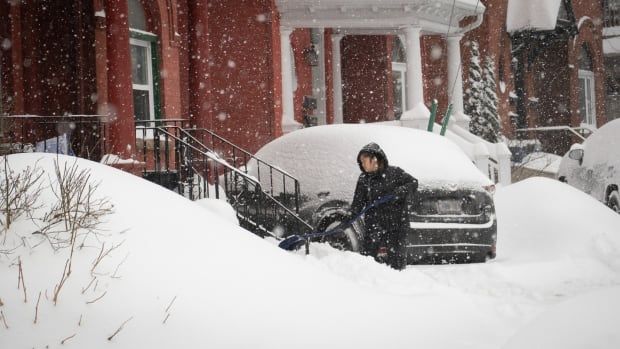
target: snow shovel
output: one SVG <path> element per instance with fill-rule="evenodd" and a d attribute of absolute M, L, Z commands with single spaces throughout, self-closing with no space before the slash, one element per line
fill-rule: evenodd
<path fill-rule="evenodd" d="M 352 224 L 370 209 L 393 200 L 396 196 L 392 195 L 388 195 L 378 199 L 366 207 L 358 214 L 349 220 L 341 223 L 332 229 L 324 231 L 315 231 L 301 235 L 291 235 L 279 243 L 279 247 L 288 251 L 293 251 L 298 249 L 308 241 L 311 239 L 333 235 L 344 231 L 344 228 Z"/>

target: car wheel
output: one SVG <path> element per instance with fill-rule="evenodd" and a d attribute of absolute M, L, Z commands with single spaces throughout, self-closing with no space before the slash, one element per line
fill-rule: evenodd
<path fill-rule="evenodd" d="M 614 191 L 609 194 L 607 205 L 611 208 L 611 209 L 620 214 L 620 195 L 618 191 Z"/>
<path fill-rule="evenodd" d="M 330 235 L 320 240 L 323 242 L 328 242 L 333 247 L 342 250 L 357 252 L 361 251 L 361 242 L 358 234 L 353 225 L 344 228 L 344 232 Z M 344 216 L 338 214 L 327 217 L 323 220 L 319 227 L 319 231 L 327 231 L 335 228 L 344 221 Z"/>

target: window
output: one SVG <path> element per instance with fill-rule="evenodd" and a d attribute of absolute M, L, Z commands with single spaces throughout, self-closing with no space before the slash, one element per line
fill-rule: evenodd
<path fill-rule="evenodd" d="M 136 120 L 144 121 L 160 119 L 159 96 L 159 81 L 157 51 L 157 36 L 147 31 L 147 17 L 140 0 L 128 0 L 128 15 L 130 30 L 130 45 L 132 76 L 132 88 L 134 107 L 134 115 Z"/>
<path fill-rule="evenodd" d="M 394 37 L 392 52 L 392 77 L 394 102 L 393 111 L 396 119 L 400 119 L 403 112 L 407 110 L 406 101 L 406 83 L 405 85 L 406 77 L 406 60 L 405 49 L 398 35 Z"/>
<path fill-rule="evenodd" d="M 588 47 L 584 44 L 581 49 L 579 60 L 579 64 L 578 79 L 579 83 L 578 87 L 579 101 L 579 111 L 581 118 L 581 123 L 585 126 L 596 127 L 596 114 L 595 91 L 595 83 L 593 69 L 593 64 Z"/>
<path fill-rule="evenodd" d="M 132 82 L 134 106 L 134 115 L 137 120 L 153 120 L 155 115 L 154 100 L 153 71 L 152 60 L 152 55 L 150 42 L 133 38 L 130 41 L 132 72 Z"/>

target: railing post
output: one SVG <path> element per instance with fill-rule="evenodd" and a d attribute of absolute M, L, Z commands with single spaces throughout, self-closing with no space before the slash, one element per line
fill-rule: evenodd
<path fill-rule="evenodd" d="M 298 214 L 299 212 L 299 198 L 300 188 L 299 183 L 297 179 L 295 179 L 295 213 Z"/>
<path fill-rule="evenodd" d="M 169 141 L 167 132 L 164 135 L 164 142 L 165 140 L 164 149 L 164 154 L 165 168 L 166 172 L 169 172 L 170 168 L 169 170 L 169 146 L 168 141 Z"/>
<path fill-rule="evenodd" d="M 218 199 L 220 198 L 219 193 L 219 176 L 218 165 L 216 162 L 215 167 L 215 182 L 214 180 L 215 185 L 215 189 L 216 199 Z"/>

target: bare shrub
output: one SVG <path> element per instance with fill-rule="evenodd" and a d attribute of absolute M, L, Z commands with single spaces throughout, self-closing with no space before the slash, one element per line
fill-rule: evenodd
<path fill-rule="evenodd" d="M 1 156 L 0 175 L 0 234 L 4 233 L 6 239 L 6 234 L 12 223 L 19 219 L 22 215 L 31 213 L 36 207 L 42 188 L 40 180 L 43 175 L 43 171 L 35 164 L 33 167 L 29 166 L 18 173 L 11 169 L 7 156 Z"/>

